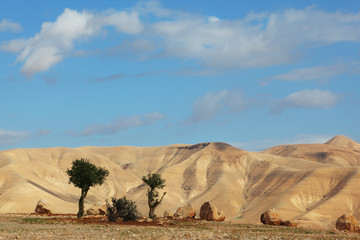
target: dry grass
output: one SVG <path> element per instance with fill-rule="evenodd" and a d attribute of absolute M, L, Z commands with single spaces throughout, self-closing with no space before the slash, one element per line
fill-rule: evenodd
<path fill-rule="evenodd" d="M 103 218 L 91 218 L 79 220 L 74 216 L 65 215 L 55 216 L 42 216 L 26 214 L 6 214 L 0 216 L 0 239 L 65 239 L 69 240 L 74 239 L 154 239 L 158 240 L 163 239 L 266 239 L 360 239 L 360 234 L 347 233 L 335 231 L 317 230 L 283 227 L 276 227 L 261 225 L 234 224 L 223 222 L 211 222 L 195 220 L 189 221 L 162 220 L 161 222 L 143 223 L 131 222 L 133 223 L 112 223 L 108 222 Z"/>

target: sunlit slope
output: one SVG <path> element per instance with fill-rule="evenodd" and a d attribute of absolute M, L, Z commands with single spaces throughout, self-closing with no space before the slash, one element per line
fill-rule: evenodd
<path fill-rule="evenodd" d="M 203 202 L 210 201 L 225 212 L 228 220 L 253 223 L 259 223 L 260 214 L 270 208 L 278 208 L 284 220 L 296 221 L 306 225 L 330 226 L 344 212 L 360 217 L 360 173 L 360 154 L 357 150 L 356 142 L 341 136 L 341 141 L 330 141 L 326 144 L 290 145 L 279 146 L 257 153 L 244 151 L 224 143 L 204 143 L 192 145 L 181 144 L 158 147 L 83 147 L 79 148 L 15 149 L 0 152 L 0 212 L 33 212 L 38 199 L 46 199 L 53 207 L 53 211 L 59 213 L 76 213 L 80 190 L 68 183 L 67 169 L 71 167 L 71 162 L 76 159 L 87 158 L 93 163 L 109 170 L 110 174 L 105 184 L 91 189 L 85 201 L 87 206 L 97 203 L 104 204 L 107 198 L 125 196 L 136 201 L 143 215 L 147 214 L 146 186 L 142 184 L 141 177 L 149 173 L 158 172 L 166 179 L 166 187 L 159 192 L 167 192 L 162 204 L 155 210 L 159 216 L 168 208 L 175 211 L 178 206 L 190 202 L 198 211 Z"/>

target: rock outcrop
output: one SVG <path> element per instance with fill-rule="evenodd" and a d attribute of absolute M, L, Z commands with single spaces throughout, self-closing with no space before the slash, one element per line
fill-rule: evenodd
<path fill-rule="evenodd" d="M 35 209 L 35 213 L 40 214 L 50 214 L 52 213 L 51 209 L 49 205 L 46 200 L 40 199 L 42 200 L 39 200 L 37 204 Z"/>
<path fill-rule="evenodd" d="M 173 218 L 174 217 L 172 213 L 169 209 L 166 209 L 164 213 L 164 218 Z"/>
<path fill-rule="evenodd" d="M 336 229 L 343 231 L 355 232 L 359 232 L 360 234 L 360 229 L 359 224 L 355 217 L 351 215 L 343 214 L 345 215 L 340 216 L 337 221 L 336 224 Z"/>
<path fill-rule="evenodd" d="M 184 206 L 179 207 L 174 215 L 174 217 L 179 218 L 194 218 L 196 214 L 196 211 L 190 203 L 189 203 Z"/>
<path fill-rule="evenodd" d="M 104 215 L 106 214 L 107 206 L 105 205 L 101 206 L 97 204 L 94 204 L 92 207 L 86 210 L 86 215 Z"/>
<path fill-rule="evenodd" d="M 298 226 L 298 222 L 292 222 L 288 220 L 285 221 L 281 219 L 277 209 L 270 209 L 261 214 L 260 219 L 260 221 L 264 224 L 268 225 L 279 226 L 296 227 Z"/>
<path fill-rule="evenodd" d="M 225 216 L 223 212 L 223 211 L 218 210 L 215 205 L 209 202 L 205 202 L 201 207 L 200 212 L 200 217 L 201 219 L 205 219 L 209 221 L 223 221 L 225 220 Z"/>
<path fill-rule="evenodd" d="M 278 212 L 276 209 L 270 209 L 261 214 L 260 220 L 263 224 L 277 226 L 283 225 L 282 224 L 283 221 L 282 221 Z"/>

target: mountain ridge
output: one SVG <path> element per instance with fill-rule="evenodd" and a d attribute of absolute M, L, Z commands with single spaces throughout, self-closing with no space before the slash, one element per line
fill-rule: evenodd
<path fill-rule="evenodd" d="M 143 215 L 147 214 L 146 186 L 141 182 L 141 177 L 152 172 L 160 173 L 167 181 L 164 191 L 168 193 L 156 212 L 160 217 L 167 208 L 173 211 L 182 204 L 191 203 L 198 210 L 204 201 L 211 201 L 226 214 L 228 220 L 246 223 L 260 223 L 260 213 L 270 208 L 278 208 L 281 215 L 286 220 L 296 221 L 304 225 L 326 227 L 331 226 L 341 214 L 348 212 L 360 218 L 360 191 L 357 186 L 360 179 L 360 155 L 355 148 L 326 144 L 305 144 L 276 146 L 260 152 L 249 152 L 221 142 L 193 144 L 177 144 L 155 147 L 135 147 L 127 146 L 105 147 L 95 147 L 87 146 L 75 148 L 12 149 L 0 152 L 0 212 L 20 212 L 29 213 L 34 211 L 36 203 L 39 199 L 46 199 L 53 207 L 53 211 L 59 213 L 76 212 L 80 190 L 69 184 L 66 170 L 70 168 L 73 160 L 80 158 L 88 158 L 93 163 L 108 169 L 111 173 L 104 185 L 90 189 L 86 202 L 86 208 L 96 203 L 104 204 L 106 199 L 113 197 L 121 197 L 125 195 L 136 202 Z"/>

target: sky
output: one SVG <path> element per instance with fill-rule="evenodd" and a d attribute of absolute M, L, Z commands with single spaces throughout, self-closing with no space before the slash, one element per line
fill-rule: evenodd
<path fill-rule="evenodd" d="M 224 142 L 249 151 L 260 151 L 279 144 L 322 143 L 337 135 L 344 135 L 360 143 L 360 4 L 358 0 L 327 1 L 260 1 L 216 0 L 178 1 L 174 0 L 144 1 L 125 0 L 91 1 L 6 0 L 1 2 L 0 13 L 0 149 L 96 146 L 160 146 L 181 143 Z"/>

